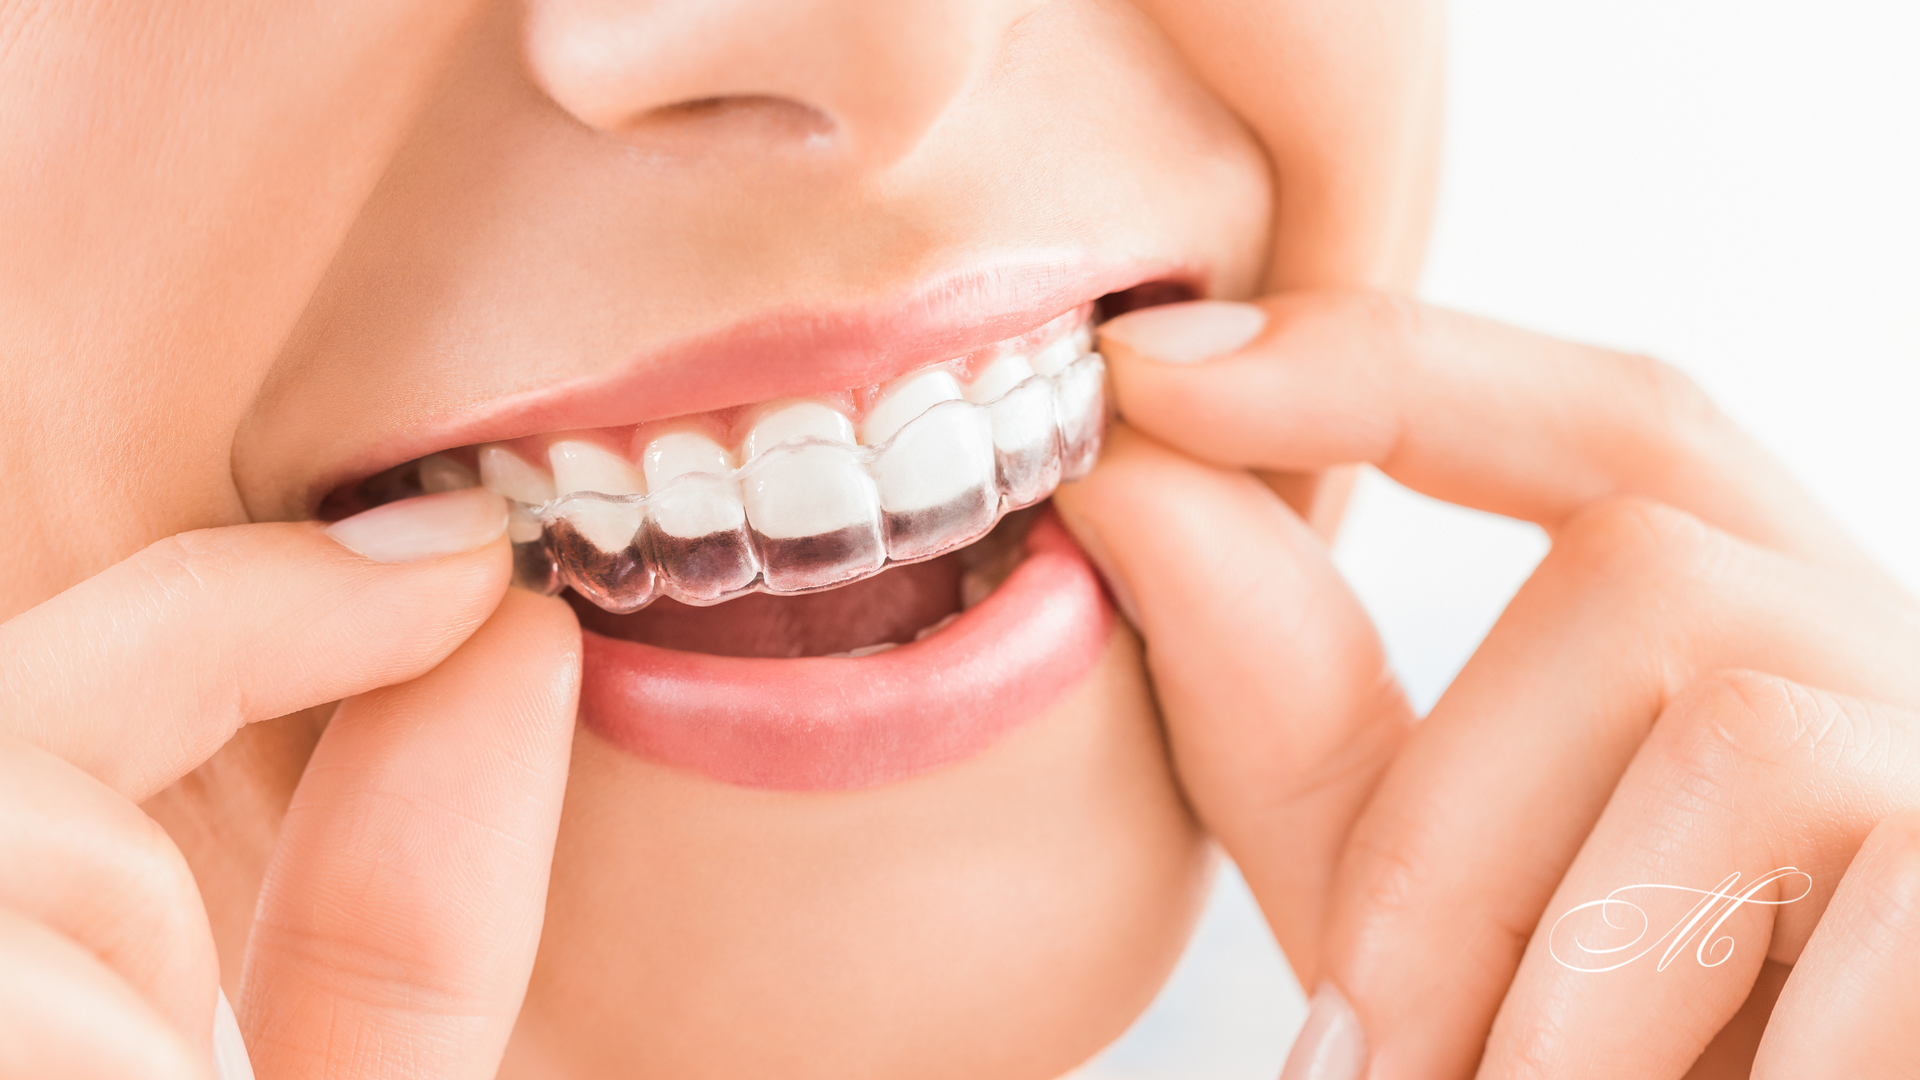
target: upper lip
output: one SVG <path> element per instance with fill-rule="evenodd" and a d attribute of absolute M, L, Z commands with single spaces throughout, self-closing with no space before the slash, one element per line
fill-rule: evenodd
<path fill-rule="evenodd" d="M 327 493 L 397 465 L 440 450 L 549 432 L 620 426 L 784 397 L 816 394 L 881 382 L 925 364 L 963 354 L 1029 330 L 1078 305 L 1151 280 L 1198 282 L 1199 274 L 1189 267 L 1052 254 L 983 261 L 927 278 L 896 294 L 832 306 L 783 305 L 734 323 L 667 341 L 605 372 L 503 397 L 433 418 L 401 432 L 315 478 L 306 502 L 311 513 Z"/>

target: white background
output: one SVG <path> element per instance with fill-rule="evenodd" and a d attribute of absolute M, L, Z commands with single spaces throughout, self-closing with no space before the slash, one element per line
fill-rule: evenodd
<path fill-rule="evenodd" d="M 1686 370 L 1782 460 L 1911 590 L 1920 592 L 1920 2 L 1912 0 L 1458 0 L 1452 5 L 1450 115 L 1446 174 L 1424 293 L 1429 300 L 1560 335 L 1653 354 Z M 1336 554 L 1374 617 L 1418 707 L 1429 706 L 1546 548 L 1533 527 L 1438 505 L 1371 475 L 1363 482 Z M 1083 1072 L 1087 1080 L 1274 1080 L 1305 1004 L 1237 877 L 1227 874 L 1177 974 L 1130 1034 Z"/>

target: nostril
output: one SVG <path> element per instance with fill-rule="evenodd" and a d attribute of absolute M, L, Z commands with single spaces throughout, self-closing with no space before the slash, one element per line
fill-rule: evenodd
<path fill-rule="evenodd" d="M 782 96 L 746 94 L 699 98 L 656 107 L 633 115 L 614 132 L 632 141 L 697 140 L 708 146 L 717 141 L 746 141 L 766 145 L 826 146 L 832 141 L 838 127 L 833 118 L 818 108 Z"/>

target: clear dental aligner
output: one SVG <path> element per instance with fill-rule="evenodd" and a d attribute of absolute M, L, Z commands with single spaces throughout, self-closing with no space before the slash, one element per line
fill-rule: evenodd
<path fill-rule="evenodd" d="M 1092 350 L 1091 309 L 1082 307 L 1031 333 L 969 356 L 915 370 L 884 385 L 848 394 L 765 403 L 732 422 L 735 446 L 724 445 L 715 420 L 697 417 L 647 424 L 634 433 L 630 455 L 597 440 L 561 437 L 545 445 L 545 469 L 516 447 L 493 443 L 476 449 L 472 468 L 452 455 L 434 455 L 417 463 L 419 488 L 436 492 L 481 483 L 509 498 L 516 584 L 551 595 L 569 586 L 609 612 L 635 612 L 663 595 L 691 605 L 712 605 L 753 591 L 793 595 L 847 585 L 894 565 L 938 557 L 980 539 L 1007 513 L 1043 501 L 1060 482 L 1084 475 L 1097 457 L 1107 417 L 1104 360 Z"/>

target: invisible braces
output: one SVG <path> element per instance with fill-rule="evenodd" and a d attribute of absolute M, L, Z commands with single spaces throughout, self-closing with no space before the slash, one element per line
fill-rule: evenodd
<path fill-rule="evenodd" d="M 826 590 L 866 579 L 890 566 L 935 558 L 977 541 L 1007 514 L 1045 499 L 1060 482 L 1084 476 L 1098 456 L 1108 415 L 1104 359 L 1089 351 L 1051 374 L 1033 374 L 990 402 L 945 401 L 928 408 L 879 445 L 865 446 L 808 437 L 786 440 L 728 473 L 688 473 L 647 494 L 613 495 L 578 490 L 537 505 L 510 500 L 515 584 L 550 596 L 568 586 L 612 613 L 636 612 L 662 596 L 701 607 L 755 592 L 789 595 Z M 835 470 L 857 488 L 849 463 L 865 481 L 847 497 L 864 501 L 861 519 L 813 536 L 773 537 L 761 534 L 748 511 L 729 527 L 683 536 L 669 525 L 708 518 L 714 505 L 752 505 L 754 490 L 780 492 L 782 471 L 797 469 Z M 906 487 L 890 474 L 919 468 L 930 443 L 957 469 L 977 468 L 990 482 L 968 483 L 957 494 L 934 506 L 900 506 L 891 494 Z M 618 550 L 606 550 L 587 537 L 610 535 L 620 535 L 632 523 L 631 541 Z M 897 449 L 900 469 L 888 469 Z"/>

